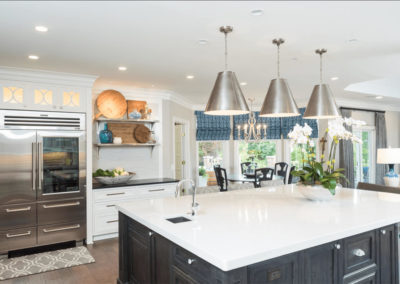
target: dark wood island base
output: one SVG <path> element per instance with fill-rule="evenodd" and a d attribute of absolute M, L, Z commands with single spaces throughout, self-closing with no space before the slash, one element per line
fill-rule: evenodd
<path fill-rule="evenodd" d="M 332 242 L 229 271 L 223 271 L 177 245 L 123 214 L 119 212 L 119 278 L 116 282 L 120 284 L 135 283 L 143 284 L 154 283 L 164 284 L 169 283 L 183 284 L 196 283 L 230 283 L 241 284 L 246 283 L 299 284 L 303 283 L 312 284 L 347 283 L 371 283 L 392 284 L 399 283 L 398 270 L 398 230 L 395 224 Z"/>

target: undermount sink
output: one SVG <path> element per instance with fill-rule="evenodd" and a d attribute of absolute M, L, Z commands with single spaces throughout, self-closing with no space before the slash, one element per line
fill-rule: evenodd
<path fill-rule="evenodd" d="M 166 220 L 175 224 L 180 223 L 191 221 L 192 221 L 192 220 L 182 216 L 178 216 L 180 217 L 167 218 Z"/>

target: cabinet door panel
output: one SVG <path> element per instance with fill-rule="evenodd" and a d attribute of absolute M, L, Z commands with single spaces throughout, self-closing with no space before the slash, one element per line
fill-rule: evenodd
<path fill-rule="evenodd" d="M 146 231 L 144 227 L 134 226 L 128 226 L 128 249 L 129 253 L 128 257 L 129 269 L 129 278 L 130 282 L 142 284 L 151 283 L 151 257 L 150 236 Z"/>
<path fill-rule="evenodd" d="M 171 243 L 166 239 L 160 235 L 154 234 L 152 241 L 152 248 L 153 254 L 152 252 L 153 272 L 153 283 L 161 284 L 168 283 L 170 278 L 171 250 Z"/>
<path fill-rule="evenodd" d="M 253 265 L 249 267 L 249 276 L 248 283 L 255 283 L 288 284 L 294 284 L 299 283 L 298 254 L 292 254 L 284 256 L 268 261 Z"/>
<path fill-rule="evenodd" d="M 397 234 L 394 226 L 388 226 L 378 230 L 379 238 L 379 273 L 380 283 L 391 284 L 396 283 L 397 273 L 397 267 L 396 263 L 397 253 Z"/>
<path fill-rule="evenodd" d="M 335 248 L 334 243 L 326 244 L 306 250 L 303 255 L 304 275 L 306 284 L 318 284 L 323 283 L 328 284 L 337 282 L 338 264 L 338 250 Z"/>

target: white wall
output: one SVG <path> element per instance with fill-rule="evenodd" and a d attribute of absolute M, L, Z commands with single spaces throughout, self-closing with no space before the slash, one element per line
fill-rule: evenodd
<path fill-rule="evenodd" d="M 173 101 L 169 100 L 163 100 L 163 147 L 164 151 L 163 158 L 163 162 L 164 176 L 174 178 L 174 158 L 173 154 L 174 140 L 173 134 L 174 118 L 180 120 L 184 120 L 189 122 L 190 129 L 189 132 L 189 159 L 186 161 L 187 165 L 190 169 L 189 178 L 196 179 L 197 177 L 196 152 L 196 123 L 195 119 L 194 110 L 181 105 Z"/>
<path fill-rule="evenodd" d="M 119 91 L 124 95 L 126 99 L 139 100 L 146 100 L 149 107 L 153 110 L 151 119 L 159 119 L 161 123 L 155 123 L 153 128 L 155 132 L 154 137 L 157 142 L 161 144 L 161 146 L 149 147 L 130 147 L 100 148 L 98 152 L 97 147 L 93 147 L 93 171 L 99 168 L 106 169 L 111 169 L 117 167 L 122 167 L 128 171 L 135 172 L 138 179 L 163 177 L 162 154 L 164 148 L 163 144 L 162 129 L 163 124 L 162 121 L 163 116 L 162 111 L 162 99 L 159 97 L 163 94 L 146 94 L 143 90 L 129 89 L 121 89 L 115 86 L 115 89 Z M 110 87 L 106 88 L 96 89 L 93 92 L 93 105 L 94 113 L 97 113 L 96 100 L 97 96 L 105 89 L 109 89 Z M 103 124 L 101 124 L 99 129 L 96 129 L 96 124 L 93 124 L 93 144 L 99 141 L 99 131 L 103 129 Z"/>
<path fill-rule="evenodd" d="M 98 155 L 96 146 L 93 150 L 93 171 L 99 168 L 108 169 L 118 167 L 122 167 L 137 174 L 135 178 L 148 178 L 167 177 L 174 178 L 174 161 L 173 150 L 174 144 L 173 129 L 174 119 L 184 120 L 189 122 L 189 158 L 187 162 L 190 169 L 190 178 L 196 178 L 197 174 L 196 157 L 196 142 L 195 138 L 196 130 L 195 112 L 184 104 L 180 104 L 172 99 L 170 93 L 166 92 L 143 89 L 128 88 L 128 89 L 116 86 L 107 86 L 105 87 L 97 87 L 93 93 L 93 112 L 97 113 L 95 102 L 97 97 L 103 90 L 113 88 L 121 92 L 127 99 L 146 100 L 150 108 L 153 110 L 152 119 L 157 119 L 161 122 L 154 125 L 156 141 L 162 145 L 153 148 L 149 147 L 129 148 L 130 147 L 101 148 Z M 93 141 L 98 140 L 98 134 L 94 126 L 93 133 Z"/>

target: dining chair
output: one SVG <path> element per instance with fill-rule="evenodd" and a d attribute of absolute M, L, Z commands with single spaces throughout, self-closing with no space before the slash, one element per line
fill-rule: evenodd
<path fill-rule="evenodd" d="M 275 163 L 275 172 L 274 170 L 275 175 L 281 176 L 285 179 L 283 180 L 286 181 L 287 172 L 288 168 L 288 164 L 285 162 L 278 162 L 280 163 Z"/>
<path fill-rule="evenodd" d="M 290 170 L 288 180 L 288 184 L 292 184 L 293 180 L 293 176 L 292 173 L 295 169 L 297 167 L 293 166 L 290 168 Z"/>
<path fill-rule="evenodd" d="M 240 164 L 241 168 L 241 173 L 244 174 L 245 174 L 247 169 L 251 166 L 251 162 L 244 162 Z M 257 163 L 254 163 L 255 168 L 257 168 Z"/>
<path fill-rule="evenodd" d="M 226 170 L 225 168 L 221 168 L 219 165 L 215 165 L 214 168 L 217 184 L 219 187 L 220 191 L 227 191 L 228 189 L 228 181 L 227 177 Z"/>
<path fill-rule="evenodd" d="M 260 168 L 255 170 L 255 179 L 254 186 L 256 187 L 260 187 L 261 185 L 261 181 L 263 181 L 272 180 L 273 178 L 274 173 L 274 169 L 270 168 Z"/>

